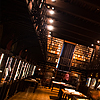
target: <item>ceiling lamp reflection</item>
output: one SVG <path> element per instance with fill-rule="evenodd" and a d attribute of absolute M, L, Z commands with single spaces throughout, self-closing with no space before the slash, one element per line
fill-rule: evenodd
<path fill-rule="evenodd" d="M 53 30 L 55 28 L 51 25 L 48 25 L 47 28 L 49 30 Z"/>
<path fill-rule="evenodd" d="M 98 41 L 97 39 L 97 43 L 100 43 L 99 39 Z"/>
<path fill-rule="evenodd" d="M 48 33 L 51 34 L 51 32 Z"/>
<path fill-rule="evenodd" d="M 51 35 L 48 35 L 48 37 L 51 37 Z"/>
<path fill-rule="evenodd" d="M 91 46 L 94 46 L 94 44 L 91 44 Z"/>
<path fill-rule="evenodd" d="M 52 0 L 50 1 L 55 2 L 57 0 Z"/>
<path fill-rule="evenodd" d="M 53 23 L 53 20 L 51 19 L 48 20 L 50 21 L 48 22 Z"/>
<path fill-rule="evenodd" d="M 50 6 L 47 6 L 47 8 L 50 8 Z"/>
<path fill-rule="evenodd" d="M 48 12 L 52 15 L 55 13 L 53 12 L 55 11 L 51 10 Z"/>
<path fill-rule="evenodd" d="M 52 7 L 52 10 L 54 10 L 54 7 Z"/>

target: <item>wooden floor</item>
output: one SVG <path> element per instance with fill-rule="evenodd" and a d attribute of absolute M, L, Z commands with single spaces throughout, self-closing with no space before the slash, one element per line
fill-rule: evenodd
<path fill-rule="evenodd" d="M 50 96 L 57 96 L 58 95 L 58 91 L 57 88 L 55 89 L 51 92 L 51 89 L 42 87 L 43 88 L 39 87 L 37 88 L 34 94 L 33 92 L 33 88 L 31 87 L 24 92 L 19 92 L 10 98 L 9 100 L 53 100 L 55 99 L 50 99 Z"/>

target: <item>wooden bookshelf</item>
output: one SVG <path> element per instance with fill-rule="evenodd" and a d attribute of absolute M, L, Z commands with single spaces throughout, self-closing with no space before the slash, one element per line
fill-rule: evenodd
<path fill-rule="evenodd" d="M 91 57 L 93 50 L 93 48 L 91 48 L 81 45 L 77 44 L 75 47 L 75 49 L 73 55 L 72 62 L 72 66 L 76 67 L 80 67 L 85 64 L 90 62 Z"/>
<path fill-rule="evenodd" d="M 47 61 L 50 62 L 57 63 L 59 59 L 60 55 L 63 45 L 64 40 L 58 38 L 52 37 L 51 32 L 48 32 L 47 39 Z"/>

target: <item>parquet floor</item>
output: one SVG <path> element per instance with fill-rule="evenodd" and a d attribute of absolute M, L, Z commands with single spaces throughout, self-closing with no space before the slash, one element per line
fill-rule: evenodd
<path fill-rule="evenodd" d="M 39 87 L 37 88 L 35 92 L 36 93 L 33 93 L 33 89 L 31 86 L 29 89 L 24 92 L 19 92 L 10 98 L 9 100 L 54 100 L 49 98 L 51 97 L 49 96 L 57 96 L 58 94 L 58 89 L 57 88 L 55 89 L 51 92 L 51 89 L 46 88 L 42 87 L 43 88 Z"/>

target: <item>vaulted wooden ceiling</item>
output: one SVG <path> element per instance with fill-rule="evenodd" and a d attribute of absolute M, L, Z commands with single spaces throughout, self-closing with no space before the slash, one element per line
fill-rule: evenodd
<path fill-rule="evenodd" d="M 92 45 L 91 44 L 91 43 L 95 43 L 98 40 L 100 40 L 100 4 L 99 6 L 100 2 L 99 1 L 89 0 L 55 0 L 55 2 L 52 2 L 52 0 L 46 0 L 47 7 L 48 6 L 50 6 L 55 8 L 55 14 L 51 15 L 47 13 L 47 17 L 52 18 L 54 20 L 53 27 L 54 25 L 53 36 L 57 37 L 73 42 L 81 44 L 88 46 Z"/>

